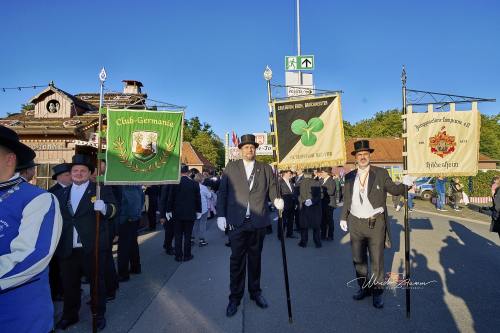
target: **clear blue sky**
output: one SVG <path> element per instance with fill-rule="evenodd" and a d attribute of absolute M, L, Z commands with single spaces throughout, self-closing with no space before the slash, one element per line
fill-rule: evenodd
<path fill-rule="evenodd" d="M 42 84 L 54 80 L 57 86 L 71 93 L 98 91 L 98 72 L 103 65 L 108 71 L 107 88 L 121 91 L 123 79 L 141 80 L 150 98 L 187 106 L 187 117 L 197 116 L 210 123 L 220 136 L 233 129 L 239 133 L 268 130 L 266 89 L 262 74 L 266 64 L 270 65 L 274 73 L 273 83 L 284 83 L 284 55 L 296 55 L 295 22 L 295 0 L 238 0 L 100 1 L 3 1 L 0 13 L 0 87 Z M 315 54 L 316 62 L 314 77 L 316 88 L 343 90 L 343 119 L 354 122 L 371 117 L 375 112 L 401 106 L 401 66 L 406 63 L 409 88 L 500 99 L 500 3 L 494 0 L 396 1 L 323 1 L 301 0 L 302 54 Z M 32 90 L 0 92 L 0 116 L 16 110 L 37 92 Z M 480 112 L 496 115 L 500 110 L 500 102 L 480 104 Z"/>

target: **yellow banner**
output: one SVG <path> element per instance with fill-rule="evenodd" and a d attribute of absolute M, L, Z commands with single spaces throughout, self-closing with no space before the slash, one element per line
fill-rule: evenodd
<path fill-rule="evenodd" d="M 480 117 L 477 107 L 477 103 L 473 103 L 472 110 L 464 111 L 455 111 L 455 106 L 451 103 L 449 112 L 433 112 L 433 106 L 429 104 L 427 113 L 412 113 L 412 107 L 408 105 L 407 120 L 407 134 L 408 174 L 415 176 L 469 176 L 476 175 L 478 171 L 479 139 L 480 135 Z"/>

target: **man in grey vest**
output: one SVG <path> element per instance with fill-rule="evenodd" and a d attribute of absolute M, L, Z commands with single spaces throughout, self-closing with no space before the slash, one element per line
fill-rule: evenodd
<path fill-rule="evenodd" d="M 262 295 L 260 286 L 261 264 L 261 254 L 266 231 L 266 227 L 270 225 L 269 210 L 267 203 L 269 197 L 277 209 L 281 210 L 285 207 L 283 199 L 279 198 L 276 189 L 276 181 L 271 166 L 261 162 L 255 161 L 256 151 L 258 145 L 255 141 L 255 136 L 251 134 L 242 135 L 239 146 L 242 160 L 229 162 L 226 167 L 220 185 L 218 194 L 217 209 L 218 216 L 217 221 L 218 227 L 223 231 L 228 227 L 232 253 L 230 257 L 230 295 L 226 315 L 231 318 L 236 312 L 244 293 L 245 283 L 245 276 L 248 260 L 248 288 L 251 298 L 260 308 L 267 308 L 268 304 Z"/>

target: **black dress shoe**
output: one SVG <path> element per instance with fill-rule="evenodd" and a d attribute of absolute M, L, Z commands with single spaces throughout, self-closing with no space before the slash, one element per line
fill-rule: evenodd
<path fill-rule="evenodd" d="M 294 235 L 287 235 L 286 238 L 290 238 L 295 239 L 298 237 Z"/>
<path fill-rule="evenodd" d="M 231 242 L 229 241 L 225 243 L 226 248 L 227 247 L 231 247 Z"/>
<path fill-rule="evenodd" d="M 371 294 L 371 290 L 368 288 L 361 288 L 352 296 L 354 300 L 361 300 L 367 296 L 368 296 Z"/>
<path fill-rule="evenodd" d="M 227 317 L 231 317 L 235 315 L 237 311 L 238 306 L 239 304 L 235 302 L 231 301 L 230 301 L 227 307 L 226 311 L 226 315 Z"/>
<path fill-rule="evenodd" d="M 131 268 L 129 271 L 129 273 L 134 274 L 141 274 L 141 266 L 139 266 L 137 267 Z"/>
<path fill-rule="evenodd" d="M 130 277 L 128 276 L 118 276 L 118 281 L 121 282 L 125 282 L 130 280 Z"/>
<path fill-rule="evenodd" d="M 383 308 L 384 304 L 384 303 L 383 299 L 382 294 L 374 294 L 373 297 L 373 306 L 378 309 L 379 309 Z"/>
<path fill-rule="evenodd" d="M 106 326 L 106 319 L 104 318 L 98 318 L 96 321 L 97 331 L 102 331 Z"/>
<path fill-rule="evenodd" d="M 334 240 L 333 236 L 331 237 L 329 237 L 325 240 L 329 241 L 333 241 Z"/>
<path fill-rule="evenodd" d="M 175 259 L 175 261 L 180 262 L 184 261 L 183 260 L 182 257 L 176 256 Z"/>
<path fill-rule="evenodd" d="M 70 326 L 76 324 L 79 320 L 80 319 L 76 319 L 70 320 L 62 318 L 58 323 L 57 323 L 55 327 L 56 329 L 65 330 Z"/>
<path fill-rule="evenodd" d="M 251 296 L 250 299 L 255 301 L 257 305 L 257 306 L 264 309 L 268 307 L 268 304 L 264 297 L 262 295 L 258 295 L 256 296 Z"/>
<path fill-rule="evenodd" d="M 306 243 L 301 241 L 301 242 L 298 243 L 298 246 L 301 247 L 306 248 L 307 246 L 307 244 Z"/>
<path fill-rule="evenodd" d="M 173 249 L 171 247 L 170 249 L 166 249 L 165 251 L 167 255 L 174 255 L 175 253 Z"/>
<path fill-rule="evenodd" d="M 189 261 L 193 259 L 194 257 L 195 256 L 191 255 L 187 257 L 185 257 L 184 256 L 183 261 Z"/>
<path fill-rule="evenodd" d="M 116 296 L 116 294 L 110 294 L 106 296 L 106 301 L 109 302 L 115 300 Z"/>

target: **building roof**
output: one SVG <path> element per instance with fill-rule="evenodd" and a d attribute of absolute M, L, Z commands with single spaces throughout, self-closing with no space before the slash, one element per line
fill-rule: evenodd
<path fill-rule="evenodd" d="M 36 104 L 39 100 L 44 99 L 46 95 L 54 93 L 59 93 L 66 98 L 76 106 L 89 111 L 93 111 L 99 108 L 87 102 L 82 100 L 71 94 L 63 90 L 56 87 L 51 83 L 47 88 L 38 94 L 29 101 L 29 103 Z"/>
<path fill-rule="evenodd" d="M 355 158 L 350 154 L 354 149 L 354 142 L 363 139 L 369 140 L 370 146 L 374 151 L 371 155 L 370 161 L 377 163 L 385 162 L 386 163 L 402 163 L 403 159 L 402 155 L 403 151 L 403 144 L 404 140 L 403 138 L 383 137 L 377 138 L 352 138 L 346 141 L 347 163 L 355 163 Z M 486 155 L 479 153 L 479 162 L 500 162 L 496 160 Z"/>
<path fill-rule="evenodd" d="M 188 142 L 183 142 L 182 145 L 181 162 L 188 165 L 203 165 L 205 168 L 210 169 L 214 169 L 214 167 L 211 162 L 206 159 L 203 155 L 203 154 L 199 152 Z"/>
<path fill-rule="evenodd" d="M 105 107 L 116 108 L 132 108 L 137 107 L 142 109 L 145 107 L 146 103 L 147 94 L 131 94 L 119 93 L 105 93 L 103 102 Z M 83 101 L 92 105 L 97 109 L 98 109 L 100 101 L 100 93 L 80 93 L 75 95 L 75 97 Z"/>

